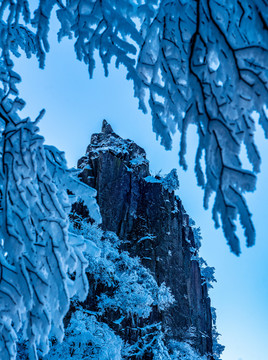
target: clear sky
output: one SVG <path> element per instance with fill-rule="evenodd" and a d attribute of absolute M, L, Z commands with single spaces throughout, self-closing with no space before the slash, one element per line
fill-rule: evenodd
<path fill-rule="evenodd" d="M 247 197 L 257 232 L 257 242 L 253 248 L 246 249 L 241 229 L 242 255 L 238 258 L 231 254 L 221 231 L 215 230 L 211 217 L 211 210 L 205 211 L 202 204 L 203 191 L 197 187 L 193 168 L 197 138 L 194 127 L 190 128 L 188 139 L 188 161 L 189 169 L 186 173 L 178 166 L 178 133 L 175 137 L 173 151 L 167 152 L 159 145 L 152 130 L 150 114 L 144 115 L 138 108 L 138 102 L 133 97 L 132 83 L 125 79 L 125 69 L 116 70 L 111 66 L 109 78 L 105 78 L 101 66 L 97 66 L 93 79 L 89 80 L 86 66 L 75 59 L 72 41 L 66 40 L 57 45 L 55 32 L 50 37 L 51 50 L 47 57 L 45 70 L 40 70 L 36 60 L 17 59 L 15 70 L 21 74 L 23 82 L 19 86 L 21 96 L 28 102 L 23 114 L 34 119 L 42 108 L 46 108 L 47 112 L 40 124 L 41 133 L 45 138 L 47 144 L 54 145 L 65 152 L 69 166 L 75 166 L 78 158 L 84 155 L 92 133 L 100 131 L 102 119 L 107 119 L 120 136 L 132 139 L 145 149 L 153 172 L 161 170 L 163 174 L 168 173 L 175 166 L 178 170 L 180 185 L 179 195 L 182 199 L 185 209 L 201 228 L 203 239 L 201 254 L 216 271 L 217 283 L 211 291 L 212 305 L 217 308 L 218 331 L 222 334 L 221 341 L 226 347 L 222 360 L 267 360 L 268 320 L 268 219 L 267 215 L 268 211 L 268 141 L 264 139 L 262 130 L 258 129 L 257 139 L 262 158 L 262 172 L 258 177 L 257 191 Z"/>

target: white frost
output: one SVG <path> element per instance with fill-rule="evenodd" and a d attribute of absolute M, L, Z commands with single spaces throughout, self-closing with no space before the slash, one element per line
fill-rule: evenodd
<path fill-rule="evenodd" d="M 219 69 L 220 63 L 217 53 L 214 51 L 210 51 L 208 55 L 208 66 L 210 71 L 213 72 L 217 71 L 218 67 Z"/>

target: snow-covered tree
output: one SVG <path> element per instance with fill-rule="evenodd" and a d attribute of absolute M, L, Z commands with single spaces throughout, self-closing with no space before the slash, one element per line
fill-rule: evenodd
<path fill-rule="evenodd" d="M 216 317 L 217 319 L 216 313 L 216 309 L 212 307 L 211 309 L 212 317 L 212 329 L 213 347 L 213 355 L 215 359 L 216 360 L 220 360 L 222 352 L 224 351 L 225 347 L 219 343 L 219 339 L 220 335 L 217 330 L 216 325 Z"/>
<path fill-rule="evenodd" d="M 141 110 L 147 111 L 147 102 L 152 110 L 153 129 L 161 138 L 161 142 L 167 149 L 171 148 L 173 134 L 177 129 L 181 132 L 180 163 L 185 169 L 186 138 L 187 128 L 191 123 L 196 125 L 200 143 L 197 147 L 195 168 L 198 184 L 204 188 L 204 207 L 208 207 L 210 195 L 216 193 L 213 209 L 213 218 L 217 227 L 221 224 L 232 251 L 240 254 L 239 240 L 235 233 L 235 221 L 238 214 L 245 233 L 248 247 L 255 243 L 255 232 L 243 193 L 255 190 L 256 175 L 260 167 L 260 156 L 254 141 L 255 124 L 258 120 L 268 137 L 267 78 L 267 23 L 268 5 L 265 0 L 250 1 L 184 0 L 68 0 L 64 1 L 40 0 L 32 14 L 27 0 L 3 0 L 0 7 L 1 27 L 1 77 L 4 87 L 2 96 L 4 103 L 1 109 L 3 116 L 7 119 L 5 107 L 6 95 L 17 95 L 16 83 L 20 81 L 19 75 L 14 72 L 11 54 L 18 56 L 20 51 L 24 51 L 28 57 L 35 53 L 43 69 L 45 61 L 45 53 L 49 51 L 48 34 L 51 11 L 55 8 L 61 25 L 58 35 L 59 40 L 66 36 L 76 38 L 75 47 L 77 58 L 87 64 L 91 77 L 94 69 L 96 49 L 103 63 L 106 76 L 112 57 L 116 57 L 116 66 L 123 64 L 128 70 L 128 78 L 134 81 L 135 96 L 139 98 Z M 244 170 L 240 156 L 241 148 L 244 143 L 253 170 Z M 12 99 L 16 109 L 22 105 L 21 99 Z M 205 170 L 201 165 L 201 158 L 205 159 Z"/>
<path fill-rule="evenodd" d="M 98 257 L 91 252 L 86 252 L 85 255 L 88 260 L 87 273 L 90 279 L 91 287 L 87 301 L 83 304 L 83 308 L 96 317 L 96 321 L 106 322 L 109 326 L 113 325 L 116 333 L 121 336 L 122 344 L 121 354 L 123 358 L 128 358 L 139 359 L 146 353 L 159 353 L 161 346 L 165 347 L 163 340 L 164 335 L 162 331 L 162 326 L 160 322 L 152 322 L 149 317 L 154 312 L 160 313 L 165 310 L 173 304 L 175 300 L 169 288 L 163 283 L 159 286 L 149 270 L 143 267 L 138 257 L 132 258 L 128 252 L 120 250 L 123 243 L 114 232 L 104 232 L 99 228 L 77 215 L 78 214 L 72 214 L 71 232 L 79 234 L 89 241 L 94 243 L 100 252 Z M 66 341 L 72 344 L 72 336 L 67 336 Z M 57 350 L 61 353 L 61 344 Z M 127 342 L 130 338 L 131 342 Z"/>
<path fill-rule="evenodd" d="M 202 357 L 193 349 L 191 345 L 185 342 L 170 341 L 165 338 L 161 322 L 145 322 L 156 306 L 160 312 L 173 304 L 174 299 L 169 290 L 163 282 L 159 287 L 154 278 L 150 273 L 148 269 L 144 268 L 138 258 L 131 258 L 127 252 L 120 250 L 122 242 L 113 232 L 104 232 L 98 227 L 73 213 L 69 231 L 77 235 L 82 235 L 91 245 L 90 252 L 85 251 L 85 256 L 88 260 L 87 273 L 91 281 L 91 294 L 85 303 L 74 302 L 70 321 L 67 327 L 63 343 L 55 342 L 45 360 L 50 360 L 84 358 L 97 360 L 120 359 L 140 359 L 148 357 L 154 360 L 208 360 L 207 356 Z M 100 285 L 101 292 L 97 297 L 94 290 Z M 95 251 L 92 251 L 92 244 L 95 244 Z"/>
<path fill-rule="evenodd" d="M 170 192 L 177 190 L 179 187 L 179 182 L 178 178 L 177 171 L 176 169 L 172 169 L 169 174 L 166 175 L 162 180 L 163 187 Z"/>
<path fill-rule="evenodd" d="M 74 196 L 68 197 L 66 190 L 66 186 L 79 197 L 83 194 L 88 199 L 87 203 L 92 217 L 96 222 L 100 222 L 100 216 L 95 199 L 96 191 L 79 182 L 75 174 L 67 170 L 63 154 L 53 148 L 44 149 L 43 139 L 38 133 L 36 122 L 32 122 L 28 119 L 21 121 L 11 108 L 8 115 L 10 121 L 6 125 L 5 130 L 1 135 L 1 201 L 0 222 L 1 226 L 0 265 L 0 353 L 2 360 L 12 360 L 16 358 L 16 348 L 17 336 L 20 332 L 23 339 L 28 339 L 28 351 L 30 360 L 36 359 L 41 355 L 47 354 L 49 347 L 49 338 L 53 336 L 60 341 L 64 337 L 63 319 L 69 308 L 70 298 L 76 294 L 81 300 L 85 299 L 88 291 L 88 283 L 85 272 L 87 261 L 83 253 L 87 245 L 83 238 L 68 233 L 68 216 Z"/>
<path fill-rule="evenodd" d="M 123 342 L 120 337 L 116 335 L 112 329 L 108 325 L 97 320 L 95 315 L 82 308 L 78 308 L 72 315 L 71 320 L 67 329 L 64 342 L 56 344 L 45 358 L 47 360 L 65 360 L 82 359 L 107 360 L 111 359 L 116 360 L 121 360 L 121 353 L 123 345 Z"/>

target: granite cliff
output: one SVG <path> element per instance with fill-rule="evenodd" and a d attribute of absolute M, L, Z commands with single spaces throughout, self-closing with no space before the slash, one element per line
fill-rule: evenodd
<path fill-rule="evenodd" d="M 210 302 L 207 285 L 201 275 L 200 264 L 196 256 L 199 248 L 189 217 L 186 213 L 180 200 L 174 191 L 178 184 L 175 171 L 171 172 L 167 177 L 163 178 L 151 176 L 145 151 L 131 140 L 125 140 L 113 132 L 111 126 L 104 120 L 101 134 L 93 134 L 85 155 L 78 162 L 78 166 L 81 170 L 80 176 L 81 180 L 97 190 L 97 199 L 102 217 L 102 227 L 104 231 L 114 231 L 122 240 L 127 239 L 122 246 L 133 256 L 140 256 L 143 265 L 149 269 L 159 285 L 164 282 L 170 288 L 175 299 L 175 303 L 167 310 L 159 313 L 156 309 L 148 321 L 161 321 L 164 329 L 166 338 L 181 341 L 189 340 L 194 348 L 201 354 L 212 354 L 212 323 Z M 81 202 L 75 205 L 75 212 L 85 217 L 89 215 Z M 93 293 L 91 292 L 87 301 L 91 301 L 94 297 L 98 296 L 98 285 Z M 129 333 L 122 336 L 129 340 L 134 335 Z M 149 353 L 143 359 L 150 359 Z M 112 323 L 112 317 L 106 321 Z"/>

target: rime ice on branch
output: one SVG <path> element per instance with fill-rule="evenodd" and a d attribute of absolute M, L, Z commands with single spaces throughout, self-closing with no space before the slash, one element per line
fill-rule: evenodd
<path fill-rule="evenodd" d="M 94 1 L 89 6 L 87 1 L 73 1 L 69 6 L 59 10 L 58 15 L 62 25 L 60 36 L 73 34 L 76 38 L 75 50 L 78 58 L 88 64 L 91 76 L 94 66 L 93 50 L 97 47 L 107 74 L 107 68 L 112 56 L 116 56 L 116 65 L 123 63 L 128 71 L 128 77 L 134 81 L 135 95 L 140 99 L 140 106 L 145 112 L 148 94 L 153 120 L 153 129 L 161 138 L 162 144 L 167 148 L 171 147 L 171 135 L 178 128 L 181 133 L 180 163 L 185 169 L 186 137 L 187 128 L 191 123 L 196 125 L 199 138 L 195 167 L 198 183 L 205 190 L 204 207 L 208 207 L 209 198 L 212 193 L 216 193 L 213 209 L 213 218 L 217 227 L 222 223 L 224 233 L 233 252 L 239 255 L 240 251 L 239 241 L 235 233 L 236 227 L 234 222 L 238 214 L 249 246 L 253 245 L 255 240 L 255 232 L 243 193 L 255 189 L 255 173 L 259 171 L 260 157 L 254 142 L 255 119 L 253 115 L 255 110 L 267 137 L 267 114 L 265 102 L 267 98 L 267 22 L 268 6 L 265 1 L 259 0 L 252 6 L 249 1 L 235 1 L 231 3 L 227 1 L 163 1 L 116 2 L 114 1 Z M 243 170 L 240 156 L 241 144 L 245 144 L 249 161 L 252 165 L 252 171 Z M 204 155 L 206 165 L 205 174 L 200 161 Z"/>
<path fill-rule="evenodd" d="M 244 229 L 248 247 L 255 242 L 255 231 L 243 193 L 255 190 L 255 174 L 259 171 L 260 157 L 254 141 L 255 124 L 257 117 L 267 137 L 268 133 L 267 104 L 267 23 L 268 5 L 265 0 L 252 1 L 182 0 L 173 1 L 163 0 L 131 1 L 103 0 L 72 0 L 68 1 L 40 0 L 32 21 L 28 1 L 2 1 L 0 8 L 1 24 L 1 79 L 5 87 L 9 84 L 10 94 L 16 94 L 15 84 L 21 79 L 12 69 L 10 52 L 19 57 L 19 50 L 25 51 L 26 55 L 36 54 L 40 62 L 40 66 L 44 67 L 45 53 L 49 50 L 48 37 L 50 16 L 53 8 L 57 9 L 57 17 L 61 24 L 58 34 L 59 41 L 63 36 L 76 37 L 75 48 L 78 59 L 86 63 L 91 77 L 95 66 L 94 53 L 97 48 L 107 76 L 109 63 L 114 56 L 118 67 L 122 63 L 128 70 L 128 78 L 134 81 L 135 95 L 139 98 L 141 110 L 146 111 L 148 103 L 152 113 L 153 129 L 161 138 L 161 142 L 167 149 L 171 148 L 173 133 L 178 129 L 181 133 L 181 142 L 179 158 L 180 163 L 185 169 L 186 134 L 189 124 L 195 124 L 199 137 L 195 168 L 198 183 L 204 190 L 204 207 L 208 207 L 210 195 L 216 193 L 213 209 L 213 218 L 217 227 L 221 225 L 233 253 L 240 254 L 240 246 L 236 233 L 235 221 L 238 215 Z M 252 171 L 244 170 L 240 157 L 241 144 L 246 146 L 248 159 L 252 165 Z M 201 165 L 202 156 L 205 160 L 205 170 Z M 29 27 L 30 20 L 33 27 Z"/>
<path fill-rule="evenodd" d="M 49 338 L 53 336 L 61 341 L 64 335 L 63 319 L 69 308 L 70 298 L 76 295 L 82 300 L 86 297 L 88 290 L 88 283 L 85 273 L 87 262 L 83 254 L 87 244 L 83 237 L 68 233 L 69 220 L 68 215 L 74 196 L 68 197 L 66 187 L 80 198 L 82 193 L 88 198 L 87 205 L 92 218 L 99 222 L 100 216 L 95 199 L 96 191 L 79 182 L 74 173 L 67 169 L 63 154 L 56 149 L 51 147 L 45 150 L 42 137 L 38 133 L 36 123 L 29 120 L 21 120 L 16 114 L 12 114 L 12 106 L 8 112 L 2 100 L 2 109 L 5 113 L 8 120 L 1 138 L 1 166 L 0 171 L 1 199 L 0 222 L 1 226 L 0 263 L 0 351 L 2 360 L 15 360 L 17 336 L 20 332 L 22 339 L 28 340 L 29 356 L 30 360 L 36 360 L 47 353 L 49 349 Z"/>
<path fill-rule="evenodd" d="M 80 235 L 68 233 L 69 225 L 68 217 L 72 202 L 81 199 L 87 207 L 91 218 L 98 224 L 101 220 L 99 209 L 95 201 L 96 191 L 78 180 L 76 171 L 67 169 L 64 153 L 53 147 L 44 147 L 43 143 L 44 139 L 38 133 L 37 121 L 33 122 L 28 119 L 21 120 L 14 110 L 16 103 L 2 97 L 2 117 L 5 121 L 2 125 L 0 143 L 0 191 L 1 195 L 0 220 L 0 348 L 1 360 L 15 360 L 17 355 L 16 343 L 20 334 L 20 340 L 27 340 L 30 360 L 35 360 L 49 352 L 49 339 L 53 337 L 61 341 L 64 335 L 63 319 L 69 309 L 70 298 L 76 295 L 77 299 L 84 300 L 88 292 L 88 282 L 85 271 L 88 263 L 83 254 L 90 244 Z"/>

